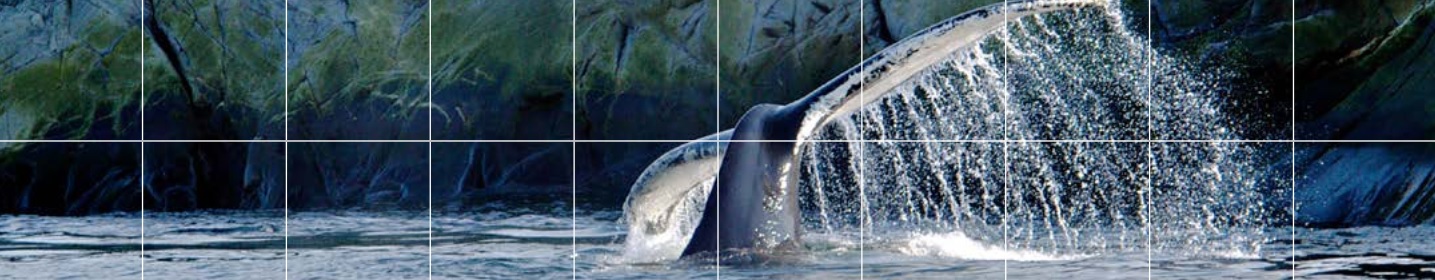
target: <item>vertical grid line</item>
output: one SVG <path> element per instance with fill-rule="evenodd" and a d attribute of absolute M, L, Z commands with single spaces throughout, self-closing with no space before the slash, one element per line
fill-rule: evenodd
<path fill-rule="evenodd" d="M 145 216 L 145 171 L 145 146 L 144 142 L 146 138 L 145 127 L 145 104 L 146 104 L 144 67 L 145 61 L 145 42 L 144 37 L 146 33 L 144 29 L 144 20 L 146 16 L 147 9 L 143 0 L 138 0 L 140 8 L 140 24 L 139 29 L 141 30 L 139 43 L 140 45 L 140 95 L 139 104 L 140 124 L 141 132 L 139 168 L 140 216 L 140 279 L 144 280 L 146 272 L 145 259 L 146 250 L 145 245 L 146 241 L 145 234 L 146 221 Z"/>
<path fill-rule="evenodd" d="M 284 48 L 283 52 L 284 56 L 283 67 L 284 82 L 283 86 L 284 126 L 284 176 L 284 192 L 283 196 L 284 212 L 283 230 L 284 234 L 284 265 L 283 269 L 284 275 L 284 279 L 289 279 L 289 243 L 290 239 L 289 224 L 289 214 L 290 210 L 289 205 L 289 168 L 290 156 L 289 152 L 290 130 L 289 78 L 289 58 L 290 54 L 289 41 L 289 0 L 284 0 Z"/>
<path fill-rule="evenodd" d="M 577 125 L 578 87 L 577 58 L 577 15 L 576 10 L 577 0 L 572 0 L 570 10 L 570 20 L 571 24 L 570 37 L 571 48 L 570 67 L 571 76 L 570 83 L 570 93 L 572 106 L 570 115 L 572 120 L 570 124 L 570 170 L 571 176 L 570 180 L 571 222 L 571 231 L 572 235 L 571 244 L 571 263 L 572 279 L 577 279 L 578 273 L 577 263 L 578 255 L 576 242 L 577 236 L 577 203 L 576 196 L 577 186 L 576 173 L 577 169 L 576 165 L 577 157 L 577 140 L 576 129 Z"/>
<path fill-rule="evenodd" d="M 433 259 L 434 222 L 433 215 L 433 183 L 434 179 L 433 172 L 433 160 L 434 155 L 433 150 L 433 115 L 434 107 L 433 98 L 432 47 L 433 36 L 432 21 L 434 16 L 433 11 L 433 1 L 430 0 L 428 4 L 428 13 L 427 17 L 428 31 L 428 40 L 427 89 L 427 95 L 429 108 L 428 113 L 428 144 L 427 142 L 428 165 L 427 169 L 428 175 L 427 181 L 428 187 L 428 278 L 433 279 L 434 266 Z"/>
<path fill-rule="evenodd" d="M 573 43 L 573 54 L 571 59 L 570 71 L 573 78 L 567 81 L 571 83 L 569 95 L 573 96 L 573 108 L 569 114 L 574 121 L 569 123 L 571 130 L 568 134 L 568 139 L 572 140 L 568 144 L 568 152 L 573 153 L 567 163 L 572 165 L 568 170 L 573 176 L 568 183 L 570 190 L 570 199 L 573 203 L 573 258 L 573 279 L 578 280 L 578 0 L 573 0 L 570 4 L 571 27 L 573 27 L 568 34 L 568 42 Z"/>
<path fill-rule="evenodd" d="M 1011 95 L 1009 71 L 1009 56 L 1011 39 L 1010 28 L 1009 1 L 1004 0 L 1002 8 L 1003 18 L 1003 34 L 1006 38 L 1002 45 L 1003 49 L 1002 63 L 1003 73 L 1002 77 L 1003 81 L 1002 109 L 1003 121 L 1003 140 L 1002 144 L 1003 152 L 1003 207 L 1002 230 L 1004 251 L 1010 251 L 1008 231 L 1010 215 L 1009 211 L 1011 182 L 1010 175 L 1010 145 L 1009 120 L 1011 116 L 1009 109 L 1009 99 Z M 1008 278 L 1009 270 L 1007 258 L 1003 258 L 1003 280 Z"/>
<path fill-rule="evenodd" d="M 859 222 L 859 279 L 865 279 L 865 248 L 867 227 L 870 219 L 865 189 L 866 178 L 865 173 L 865 147 L 867 143 L 858 143 L 857 161 L 858 165 L 857 179 L 859 188 L 859 203 L 861 208 Z M 859 73 L 863 73 L 859 77 L 859 99 L 866 103 L 865 92 L 866 73 L 865 52 L 865 2 L 859 0 L 859 27 L 857 40 L 859 44 Z M 866 135 L 863 123 L 866 119 L 866 111 L 858 108 L 856 125 L 859 133 L 859 139 L 865 139 Z"/>
<path fill-rule="evenodd" d="M 1145 189 L 1142 193 L 1145 206 L 1142 208 L 1145 222 L 1143 226 L 1145 232 L 1147 261 L 1147 273 L 1148 279 L 1152 279 L 1153 261 L 1153 240 L 1150 209 L 1152 204 L 1152 194 L 1155 188 L 1153 184 L 1155 173 L 1156 157 L 1154 153 L 1155 144 L 1151 142 L 1155 138 L 1153 133 L 1155 114 L 1154 109 L 1156 105 L 1154 98 L 1154 77 L 1151 70 L 1155 57 L 1154 40 L 1152 35 L 1153 2 L 1147 1 L 1147 38 L 1147 45 L 1145 49 L 1145 78 L 1147 94 L 1147 104 L 1148 120 L 1146 149 L 1148 162 Z"/>
<path fill-rule="evenodd" d="M 716 20 L 714 25 L 715 29 L 714 38 L 715 53 L 714 55 L 715 73 L 714 77 L 715 95 L 715 129 L 716 133 L 721 133 L 721 66 L 720 62 L 721 52 L 721 0 L 716 0 L 714 12 Z M 716 279 L 721 279 L 721 258 L 722 254 L 721 235 L 721 192 L 719 188 L 721 185 L 721 172 L 722 160 L 719 160 L 716 169 L 712 194 L 717 196 L 716 202 L 718 202 L 716 214 L 716 224 L 715 228 L 717 240 L 715 250 L 716 254 L 714 270 Z M 720 143 L 720 145 L 728 145 L 728 143 Z"/>
<path fill-rule="evenodd" d="M 1291 0 L 1291 33 L 1290 37 L 1291 69 L 1291 117 L 1290 121 L 1291 125 L 1290 159 L 1291 177 L 1290 205 L 1291 233 L 1291 278 L 1295 280 L 1297 263 L 1296 258 L 1296 219 L 1297 215 L 1296 202 L 1296 192 L 1297 188 L 1296 177 L 1296 142 L 1297 137 L 1295 124 L 1296 118 L 1296 81 L 1295 40 L 1296 0 Z"/>

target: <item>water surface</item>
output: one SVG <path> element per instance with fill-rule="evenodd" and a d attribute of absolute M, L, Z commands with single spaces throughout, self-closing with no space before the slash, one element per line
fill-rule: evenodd
<path fill-rule="evenodd" d="M 864 276 L 876 278 L 1045 278 L 1055 274 L 1074 279 L 1097 278 L 1191 278 L 1287 278 L 1293 273 L 1301 278 L 1378 277 L 1435 277 L 1435 227 L 1318 229 L 1298 228 L 1296 240 L 1290 240 L 1290 227 L 1263 230 L 1266 239 L 1256 252 L 1202 252 L 1200 248 L 1152 250 L 1149 260 L 1144 239 L 1135 239 L 1088 254 L 1054 254 L 1040 250 L 1004 249 L 1002 244 L 955 232 L 876 233 L 863 237 L 858 230 L 829 232 L 811 227 L 804 237 L 806 251 L 794 254 L 725 256 L 719 268 L 711 257 L 659 262 L 631 262 L 622 253 L 626 226 L 617 222 L 621 215 L 615 211 L 580 212 L 575 222 L 565 208 L 547 210 L 494 211 L 467 213 L 435 213 L 432 254 L 433 276 L 438 279 L 571 279 L 575 270 L 582 279 L 648 279 L 707 278 L 719 275 L 726 279 L 838 279 Z M 85 217 L 7 216 L 0 220 L 0 279 L 121 278 L 138 277 L 142 259 L 146 278 L 273 279 L 284 277 L 284 216 L 279 212 L 147 213 L 143 256 L 139 251 L 139 216 L 132 214 L 113 214 Z M 290 214 L 289 279 L 380 278 L 428 278 L 429 269 L 427 212 L 303 212 Z M 1291 243 L 1297 245 L 1292 269 Z"/>

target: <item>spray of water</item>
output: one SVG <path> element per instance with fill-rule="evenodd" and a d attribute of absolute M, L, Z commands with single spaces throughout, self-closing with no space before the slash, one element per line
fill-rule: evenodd
<path fill-rule="evenodd" d="M 1231 94 L 1230 75 L 1220 69 L 1198 69 L 1181 59 L 1154 51 L 1144 37 L 1130 32 L 1119 9 L 1090 9 L 1028 17 L 1010 23 L 1009 36 L 989 36 L 979 46 L 953 54 L 863 110 L 816 131 L 816 139 L 851 140 L 892 140 L 872 142 L 809 142 L 803 145 L 801 171 L 803 221 L 809 236 L 851 236 L 862 230 L 871 246 L 906 254 L 973 259 L 1058 260 L 1114 252 L 1147 250 L 1220 256 L 1255 256 L 1266 239 L 1262 230 L 1290 217 L 1275 208 L 1291 187 L 1266 173 L 1279 163 L 1279 144 L 1144 141 L 1151 139 L 1236 139 L 1220 109 L 1225 95 Z M 631 227 L 624 255 L 645 262 L 676 258 L 701 210 L 701 200 L 687 196 L 688 202 L 662 212 L 680 219 L 674 228 Z"/>
<path fill-rule="evenodd" d="M 1280 224 L 1279 202 L 1269 201 L 1291 187 L 1266 173 L 1282 144 L 1143 142 L 1148 139 L 1236 139 L 1220 109 L 1232 74 L 1221 69 L 1198 69 L 1180 58 L 1152 50 L 1144 35 L 1130 32 L 1119 9 L 1091 9 L 1030 17 L 1010 23 L 1010 36 L 991 36 L 978 48 L 962 51 L 900 88 L 874 106 L 819 133 L 820 139 L 957 140 L 952 142 L 815 143 L 807 146 L 804 175 L 805 221 L 811 231 L 832 232 L 856 231 L 861 213 L 857 201 L 864 197 L 870 204 L 870 240 L 891 243 L 902 251 L 938 256 L 962 242 L 1012 245 L 1003 254 L 1057 258 L 1124 250 L 1143 251 L 1149 237 L 1154 251 L 1188 254 L 1254 255 L 1265 241 L 1261 228 Z M 865 167 L 866 193 L 857 193 L 857 166 Z M 1084 142 L 1018 142 L 1004 147 L 1000 140 L 1080 140 Z M 1002 225 L 1004 215 L 1009 221 L 1004 235 Z M 980 259 L 987 257 L 967 255 L 957 257 Z"/>

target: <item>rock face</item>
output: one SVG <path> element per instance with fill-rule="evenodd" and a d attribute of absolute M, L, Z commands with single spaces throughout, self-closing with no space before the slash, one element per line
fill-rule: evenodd
<path fill-rule="evenodd" d="M 328 139 L 398 139 L 411 140 L 428 139 L 428 45 L 427 4 L 423 1 L 392 0 L 357 3 L 348 1 L 312 1 L 294 2 L 289 5 L 289 59 L 285 62 L 289 69 L 289 139 L 323 140 Z"/>
<path fill-rule="evenodd" d="M 528 1 L 524 2 L 433 0 L 433 29 L 434 133 L 434 139 L 506 139 L 551 140 L 571 138 L 573 109 L 572 68 L 573 49 L 572 6 L 569 1 Z"/>
<path fill-rule="evenodd" d="M 1309 1 L 1298 7 L 1296 26 L 1296 90 L 1297 134 L 1300 139 L 1364 140 L 1406 140 L 1435 138 L 1435 96 L 1428 93 L 1435 84 L 1435 23 L 1435 1 Z M 1298 222 L 1326 226 L 1357 225 L 1402 225 L 1435 223 L 1432 171 L 1435 167 L 1435 151 L 1430 144 L 1370 143 L 1328 143 L 1301 146 L 1297 181 L 1299 209 Z"/>
<path fill-rule="evenodd" d="M 138 8 L 133 1 L 0 1 L 0 39 L 7 43 L 0 45 L 0 119 L 0 133 L 7 139 L 69 139 L 114 140 L 139 139 L 139 49 Z M 0 213 L 84 214 L 109 211 L 139 209 L 139 145 L 130 143 L 0 143 Z"/>
<path fill-rule="evenodd" d="M 46 143 L 25 145 L 6 150 L 0 162 L 0 213 L 16 213 L 62 215 L 80 215 L 119 211 L 139 211 L 141 202 L 139 172 L 139 145 L 132 143 L 90 143 L 80 144 Z"/>
<path fill-rule="evenodd" d="M 1435 139 L 1435 96 L 1426 94 L 1435 81 L 1435 58 L 1431 54 L 1435 49 L 1431 32 L 1435 32 L 1435 1 L 1391 1 L 1375 2 L 1313 1 L 1301 7 L 1296 27 L 1297 51 L 1297 107 L 1300 137 L 1304 139 Z"/>
<path fill-rule="evenodd" d="M 144 25 L 137 1 L 0 1 L 0 41 L 20 43 L 0 45 L 0 137 L 7 139 L 248 139 L 453 140 L 692 140 L 731 126 L 751 105 L 793 101 L 874 52 L 940 20 L 995 1 L 769 0 L 577 1 L 462 1 L 458 0 L 302 1 L 289 4 L 287 27 L 283 1 L 149 0 L 155 27 Z M 615 207 L 643 166 L 676 143 L 434 143 L 431 156 L 426 143 L 148 143 L 141 164 L 138 144 L 0 143 L 0 213 L 78 214 L 138 209 L 138 200 L 156 210 L 279 208 L 286 189 L 295 209 L 426 207 L 430 181 L 435 205 L 453 209 L 517 197 L 561 195 L 575 188 L 598 207 Z M 1241 74 L 1223 109 L 1246 125 L 1237 134 L 1249 139 L 1287 139 L 1294 129 L 1300 139 L 1435 139 L 1435 44 L 1432 1 L 1298 1 L 1227 0 L 1213 1 L 1152 1 L 1122 1 L 1130 28 L 1140 31 L 1150 20 L 1151 42 L 1165 53 Z M 1431 148 L 1418 145 L 1346 145 L 1302 144 L 1297 162 L 1301 221 L 1316 225 L 1395 224 L 1429 222 Z M 1416 201 L 1379 212 L 1361 207 L 1394 201 Z M 1380 176 L 1342 176 L 1372 165 Z M 172 43 L 172 52 L 159 47 L 160 36 Z"/>
<path fill-rule="evenodd" d="M 578 99 L 577 110 L 577 138 L 618 140 L 645 139 L 673 140 L 698 138 L 716 131 L 714 116 L 715 82 L 715 1 L 580 1 L 577 10 Z"/>
<path fill-rule="evenodd" d="M 12 139 L 139 139 L 138 115 L 139 85 L 139 51 L 138 8 L 133 1 L 120 3 L 108 1 L 68 1 L 60 5 L 45 1 L 25 1 L 0 4 L 0 40 L 7 42 L 0 47 L 0 74 L 0 123 L 0 134 Z"/>
<path fill-rule="evenodd" d="M 860 8 L 856 0 L 806 1 L 725 1 L 721 2 L 722 26 L 718 33 L 721 49 L 719 60 L 722 73 L 720 79 L 721 125 L 724 129 L 734 127 L 741 116 L 752 106 L 761 103 L 786 104 L 804 96 L 840 73 L 859 64 L 861 53 Z"/>
<path fill-rule="evenodd" d="M 1428 143 L 1359 143 L 1355 144 L 1320 145 L 1303 149 L 1297 158 L 1308 163 L 1298 167 L 1297 191 L 1296 196 L 1299 223 L 1316 226 L 1376 225 L 1387 226 L 1398 226 L 1435 223 L 1435 146 Z"/>

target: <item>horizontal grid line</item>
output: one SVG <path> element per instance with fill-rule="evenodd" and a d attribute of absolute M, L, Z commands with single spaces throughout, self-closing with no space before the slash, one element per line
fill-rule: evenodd
<path fill-rule="evenodd" d="M 928 140 L 915 139 L 911 140 L 898 139 L 832 140 L 722 140 L 699 139 L 697 140 L 0 140 L 0 143 L 681 143 L 706 142 L 808 143 L 1435 143 L 1435 139 L 1429 140 L 1254 140 L 1220 139 L 1166 140 L 1025 140 L 1018 139 L 1008 140 L 984 140 L 980 139 L 966 140 L 955 139 L 947 140 L 936 139 Z"/>

